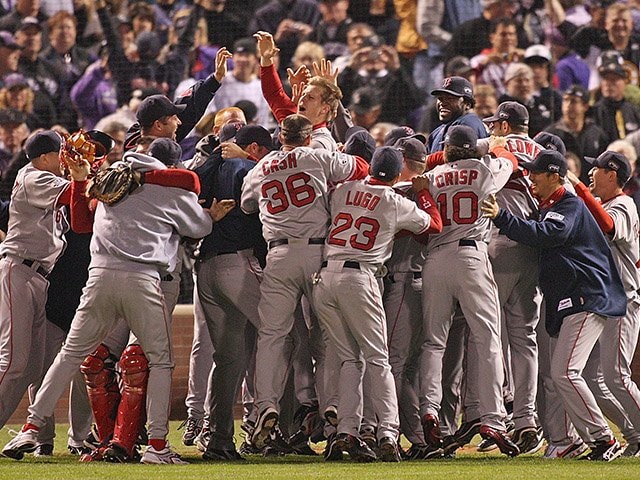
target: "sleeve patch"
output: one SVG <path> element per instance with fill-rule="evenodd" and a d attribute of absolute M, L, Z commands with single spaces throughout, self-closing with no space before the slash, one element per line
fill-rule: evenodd
<path fill-rule="evenodd" d="M 545 220 L 549 219 L 550 220 L 555 220 L 561 222 L 563 222 L 565 218 L 564 215 L 560 214 L 556 212 L 548 212 L 544 219 Z"/>

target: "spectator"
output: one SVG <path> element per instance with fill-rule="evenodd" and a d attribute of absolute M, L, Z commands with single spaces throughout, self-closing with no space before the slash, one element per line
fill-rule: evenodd
<path fill-rule="evenodd" d="M 239 17 L 230 10 L 235 3 L 231 1 L 227 7 L 227 0 L 198 0 L 193 3 L 200 6 L 204 10 L 203 14 L 207 27 L 207 38 L 210 45 L 219 47 L 233 45 L 235 41 L 245 35 L 245 27 L 249 22 L 244 23 Z M 250 0 L 246 2 L 238 2 L 238 6 L 244 9 Z M 255 8 L 247 12 L 241 13 L 252 15 L 256 13 Z"/>
<path fill-rule="evenodd" d="M 562 98 L 559 92 L 552 87 L 551 84 L 553 73 L 551 52 L 545 45 L 532 45 L 525 50 L 524 58 L 523 62 L 529 66 L 533 72 L 533 79 L 535 95 L 539 97 L 541 102 L 552 114 L 553 121 L 558 120 L 561 116 L 561 106 Z"/>
<path fill-rule="evenodd" d="M 337 57 L 348 54 L 347 39 L 347 32 L 353 21 L 348 15 L 349 0 L 320 0 L 319 7 L 322 18 L 314 30 L 305 39 L 322 45 L 325 51 L 325 55 L 328 60 L 333 60 Z"/>
<path fill-rule="evenodd" d="M 362 127 L 369 130 L 376 124 L 381 113 L 381 95 L 379 91 L 372 87 L 365 86 L 359 88 L 352 94 L 349 109 L 354 125 Z"/>
<path fill-rule="evenodd" d="M 377 122 L 370 130 L 370 134 L 375 139 L 376 147 L 380 147 L 385 145 L 384 140 L 388 133 L 399 126 L 393 123 L 385 122 Z"/>
<path fill-rule="evenodd" d="M 437 85 L 441 84 L 442 76 L 442 65 L 445 59 L 445 51 L 452 38 L 452 33 L 458 26 L 467 21 L 480 17 L 482 13 L 480 2 L 476 0 L 417 0 L 417 16 L 416 20 L 417 30 L 427 43 L 428 49 L 424 52 L 418 52 L 414 61 L 413 79 L 417 86 L 427 94 Z M 459 75 L 459 73 L 448 71 L 446 65 L 444 76 Z"/>
<path fill-rule="evenodd" d="M 608 142 L 607 134 L 592 119 L 587 117 L 589 106 L 589 94 L 582 86 L 574 85 L 565 91 L 562 100 L 562 118 L 558 121 L 544 130 L 556 135 L 562 139 L 568 152 L 573 152 L 581 161 L 579 179 L 588 185 L 588 173 L 591 167 L 583 161 L 584 156 L 596 158 L 606 149 Z"/>
<path fill-rule="evenodd" d="M 120 107 L 113 113 L 104 117 L 95 125 L 95 129 L 106 132 L 105 128 L 109 123 L 116 122 L 122 124 L 128 129 L 130 127 L 137 121 L 136 114 L 138 107 L 142 101 L 149 96 L 161 93 L 157 88 L 148 88 L 146 89 L 137 89 L 133 91 L 130 100 Z"/>
<path fill-rule="evenodd" d="M 142 32 L 150 32 L 156 30 L 156 15 L 152 6 L 144 1 L 135 1 L 129 5 L 127 17 L 130 20 L 135 38 Z"/>
<path fill-rule="evenodd" d="M 118 106 L 116 90 L 115 85 L 112 79 L 112 75 L 108 67 L 108 52 L 106 48 L 103 48 L 100 55 L 100 59 L 95 62 L 88 67 L 80 78 L 71 89 L 70 96 L 72 102 L 78 113 L 81 126 L 86 130 L 93 129 L 98 121 L 104 117 L 115 112 Z"/>
<path fill-rule="evenodd" d="M 17 71 L 21 47 L 16 42 L 12 34 L 6 31 L 0 31 L 0 83 L 3 83 L 6 76 Z"/>
<path fill-rule="evenodd" d="M 597 124 L 603 128 L 607 135 L 608 143 L 618 139 L 623 139 L 630 133 L 640 128 L 640 108 L 630 102 L 624 98 L 625 89 L 628 82 L 628 74 L 624 67 L 622 58 L 605 54 L 601 55 L 602 62 L 598 69 L 601 79 L 600 90 L 601 98 L 592 108 L 590 114 Z"/>
<path fill-rule="evenodd" d="M 336 58 L 333 62 L 334 67 L 341 71 L 349 64 L 352 55 L 358 50 L 372 43 L 371 38 L 378 38 L 375 33 L 372 27 L 363 23 L 353 23 L 348 27 L 346 39 L 348 52 Z"/>
<path fill-rule="evenodd" d="M 35 17 L 28 17 L 23 20 L 21 25 L 15 35 L 16 42 L 21 48 L 18 64 L 18 69 L 28 80 L 32 89 L 35 93 L 35 105 L 47 104 L 47 109 L 55 108 L 54 99 L 58 90 L 58 82 L 53 73 L 45 61 L 39 57 L 42 47 L 42 28 Z M 51 124 L 57 123 L 56 114 L 53 118 L 49 119 Z M 44 107 L 37 108 L 41 111 Z"/>
<path fill-rule="evenodd" d="M 55 117 L 55 111 L 52 110 L 43 112 L 42 116 L 37 112 L 34 111 L 34 99 L 35 95 L 24 76 L 18 73 L 14 73 L 7 76 L 4 83 L 4 88 L 0 90 L 0 109 L 13 109 L 21 112 L 26 115 L 26 123 L 30 130 L 34 130 L 38 128 L 47 128 L 51 123 L 47 120 Z"/>
<path fill-rule="evenodd" d="M 273 34 L 274 39 L 280 49 L 280 55 L 281 67 L 288 65 L 293 54 L 299 43 L 312 32 L 321 20 L 321 16 L 317 3 L 313 0 L 272 0 L 257 10 L 250 23 L 247 33 L 251 35 L 258 31 L 265 31 Z"/>
<path fill-rule="evenodd" d="M 555 29 L 549 36 L 550 49 L 556 66 L 555 70 L 558 83 L 558 90 L 565 91 L 573 85 L 579 85 L 586 89 L 589 87 L 590 70 L 586 62 L 578 56 L 574 50 L 570 49 L 567 41 L 563 35 Z"/>
<path fill-rule="evenodd" d="M 498 104 L 497 96 L 494 88 L 489 85 L 478 85 L 475 89 L 474 95 L 475 101 L 474 111 L 478 116 L 480 118 L 485 118 L 490 116 L 497 110 Z"/>
<path fill-rule="evenodd" d="M 22 145 L 30 133 L 26 124 L 27 116 L 22 112 L 11 109 L 0 110 L 0 179 L 7 180 L 10 172 L 17 159 L 17 154 L 21 151 Z"/>
<path fill-rule="evenodd" d="M 477 55 L 471 58 L 471 64 L 478 72 L 478 84 L 490 84 L 495 88 L 499 95 L 505 93 L 505 74 L 508 66 L 515 62 L 521 61 L 524 56 L 524 51 L 518 48 L 517 25 L 513 19 L 507 18 L 500 18 L 491 23 L 490 38 L 491 47 L 483 50 Z"/>
<path fill-rule="evenodd" d="M 533 72 L 531 68 L 523 63 L 512 63 L 507 70 L 505 74 L 506 93 L 498 98 L 499 103 L 506 101 L 517 101 L 526 107 L 529 112 L 529 135 L 533 137 L 547 126 L 551 124 L 553 120 L 552 113 L 542 102 L 540 97 L 534 94 Z"/>
<path fill-rule="evenodd" d="M 78 126 L 77 114 L 73 108 L 68 108 L 71 104 L 70 90 L 85 70 L 95 59 L 89 52 L 76 45 L 76 32 L 77 21 L 74 16 L 61 10 L 47 21 L 50 46 L 41 52 L 40 56 L 46 63 L 58 82 L 58 88 L 55 100 L 55 104 L 58 115 L 58 122 L 71 131 L 77 130 Z"/>
<path fill-rule="evenodd" d="M 39 23 L 44 24 L 47 20 L 47 16 L 41 12 L 40 5 L 40 1 L 36 0 L 16 0 L 14 3 L 14 9 L 0 18 L 0 29 L 14 33 L 19 29 L 23 20 L 28 17 L 35 17 Z"/>
<path fill-rule="evenodd" d="M 300 66 L 305 65 L 311 72 L 313 69 L 313 63 L 321 64 L 320 62 L 325 56 L 325 51 L 322 45 L 309 41 L 304 41 L 298 45 L 295 51 L 291 62 L 293 70 L 297 70 Z"/>
<path fill-rule="evenodd" d="M 233 70 L 226 75 L 222 85 L 207 108 L 206 112 L 215 112 L 225 108 L 234 106 L 238 101 L 248 100 L 254 103 L 258 108 L 258 124 L 268 128 L 275 126 L 267 103 L 262 93 L 260 80 L 256 73 L 258 62 L 255 38 L 244 38 L 236 41 L 233 47 Z"/>
<path fill-rule="evenodd" d="M 491 48 L 490 34 L 492 22 L 497 19 L 503 17 L 512 18 L 516 11 L 516 2 L 513 0 L 481 0 L 482 14 L 478 17 L 463 23 L 453 31 L 452 36 L 446 51 L 445 60 L 457 55 L 461 55 L 471 58 L 478 54 L 485 49 Z M 527 46 L 526 34 L 519 28 L 517 44 L 523 47 Z"/>
<path fill-rule="evenodd" d="M 342 90 L 345 104 L 349 102 L 354 91 L 359 87 L 368 86 L 377 89 L 380 93 L 381 111 L 379 121 L 398 123 L 405 123 L 411 111 L 421 103 L 419 94 L 410 76 L 401 69 L 398 54 L 394 48 L 386 44 L 378 48 L 370 47 L 364 47 L 353 53 L 350 64 L 338 75 L 338 84 Z"/>
<path fill-rule="evenodd" d="M 364 0 L 350 0 L 348 13 L 354 22 L 365 23 L 372 26 L 376 34 L 383 38 L 385 43 L 389 45 L 395 45 L 397 38 L 399 26 L 399 22 L 396 18 L 396 12 L 394 6 L 394 2 L 390 1 Z"/>

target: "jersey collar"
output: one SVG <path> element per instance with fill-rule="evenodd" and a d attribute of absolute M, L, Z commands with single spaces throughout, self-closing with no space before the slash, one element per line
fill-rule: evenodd
<path fill-rule="evenodd" d="M 548 209 L 552 206 L 565 195 L 566 191 L 565 187 L 562 186 L 556 190 L 550 197 L 543 201 L 538 205 L 540 210 Z"/>

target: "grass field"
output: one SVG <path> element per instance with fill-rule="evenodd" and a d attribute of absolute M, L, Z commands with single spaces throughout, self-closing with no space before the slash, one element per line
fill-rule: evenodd
<path fill-rule="evenodd" d="M 243 463 L 211 463 L 202 461 L 195 447 L 183 447 L 180 441 L 180 432 L 175 431 L 179 422 L 172 422 L 171 427 L 170 441 L 190 464 L 183 466 L 151 466 L 136 464 L 79 463 L 77 457 L 66 454 L 66 426 L 62 425 L 57 428 L 58 439 L 55 457 L 44 460 L 28 455 L 20 462 L 0 457 L 0 479 L 23 480 L 39 479 L 52 480 L 80 479 L 113 480 L 161 480 L 258 479 L 262 480 L 283 479 L 333 479 L 338 480 L 428 478 L 449 480 L 502 479 L 514 480 L 525 479 L 640 479 L 640 458 L 630 459 L 618 459 L 610 463 L 599 463 L 574 460 L 545 460 L 539 456 L 518 457 L 513 460 L 497 454 L 478 454 L 473 447 L 461 451 L 456 459 L 446 460 L 405 462 L 397 464 L 355 464 L 348 461 L 326 464 L 321 457 L 308 457 L 290 456 L 266 459 L 259 456 L 251 456 Z M 0 433 L 0 447 L 11 438 L 6 427 Z"/>

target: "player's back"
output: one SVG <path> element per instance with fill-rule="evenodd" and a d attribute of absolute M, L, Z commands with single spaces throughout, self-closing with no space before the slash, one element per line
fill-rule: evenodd
<path fill-rule="evenodd" d="M 490 194 L 494 194 L 503 187 L 509 179 L 513 169 L 513 165 L 509 160 L 486 155 L 480 159 L 463 159 L 441 165 L 427 173 L 430 183 L 430 191 L 438 206 L 442 218 L 443 228 L 441 233 L 430 236 L 428 246 L 429 250 L 435 247 L 463 239 L 488 242 L 491 228 L 491 223 L 489 219 L 482 216 L 480 205 Z"/>
<path fill-rule="evenodd" d="M 321 238 L 326 236 L 329 218 L 328 183 L 341 181 L 350 177 L 354 170 L 355 161 L 352 156 L 340 153 L 306 147 L 297 147 L 289 151 L 280 150 L 271 153 L 263 158 L 245 177 L 241 203 L 242 209 L 247 213 L 251 212 L 256 202 L 263 227 L 263 235 L 266 241 L 284 238 Z"/>
<path fill-rule="evenodd" d="M 416 204 L 395 192 L 392 188 L 373 179 L 359 180 L 338 185 L 332 196 L 331 203 L 331 213 L 332 223 L 324 255 L 331 260 L 353 260 L 374 265 L 380 265 L 390 258 L 395 234 L 400 230 L 405 229 L 415 233 L 421 233 L 430 226 L 430 218 L 428 214 L 418 209 Z"/>

